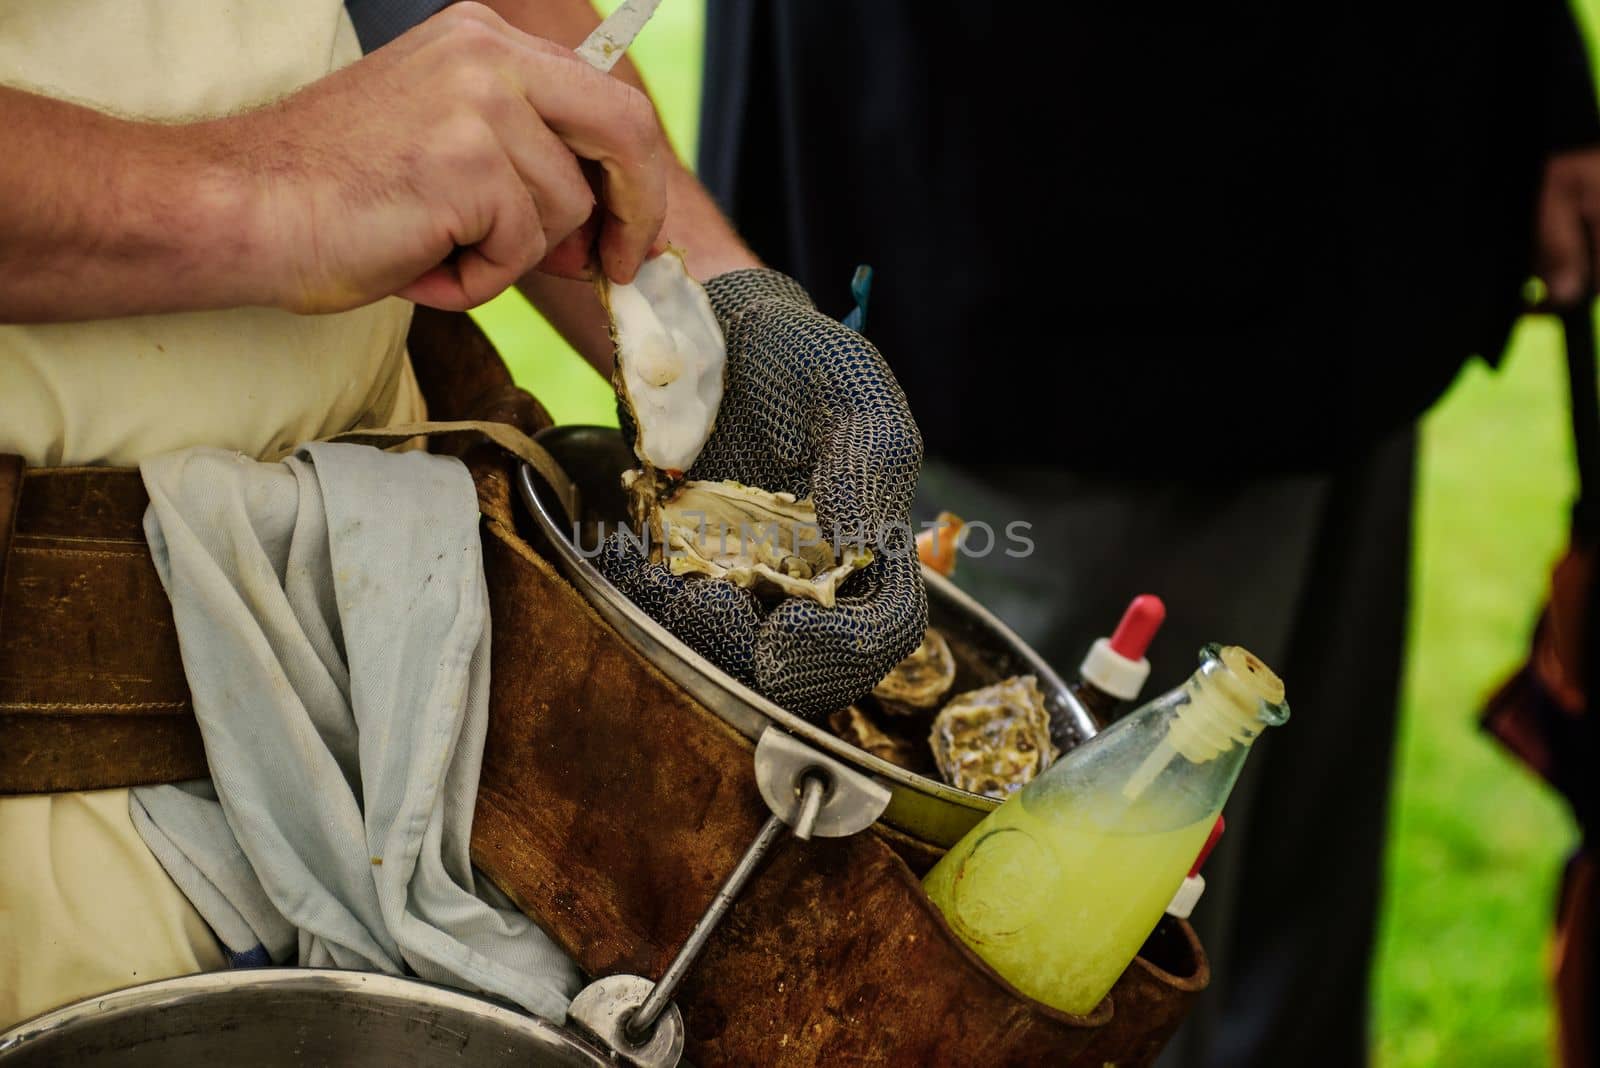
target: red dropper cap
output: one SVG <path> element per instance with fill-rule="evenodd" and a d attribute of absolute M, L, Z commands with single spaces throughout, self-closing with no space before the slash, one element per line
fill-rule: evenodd
<path fill-rule="evenodd" d="M 1189 873 L 1190 878 L 1198 875 L 1204 863 L 1220 838 L 1225 828 L 1225 819 L 1220 813 L 1207 839 L 1197 857 Z"/>
<path fill-rule="evenodd" d="M 1110 640 L 1111 650 L 1128 659 L 1136 661 L 1144 657 L 1152 640 L 1164 621 L 1166 613 L 1164 604 L 1159 597 L 1151 594 L 1145 594 L 1137 597 L 1131 602 Z"/>

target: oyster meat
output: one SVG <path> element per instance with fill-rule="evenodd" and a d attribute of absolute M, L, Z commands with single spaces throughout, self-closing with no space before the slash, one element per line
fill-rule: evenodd
<path fill-rule="evenodd" d="M 1023 675 L 959 695 L 946 704 L 935 719 L 930 741 L 938 769 L 947 782 L 961 789 L 1002 800 L 1033 779 L 1059 755 L 1050 738 L 1048 709 L 1035 676 Z"/>
<path fill-rule="evenodd" d="M 786 493 L 771 493 L 733 481 L 688 481 L 665 487 L 646 472 L 627 472 L 624 477 L 636 523 L 647 533 L 651 560 L 665 563 L 674 574 L 698 574 L 727 580 L 767 595 L 804 597 L 830 608 L 835 602 L 838 586 L 849 574 L 872 561 L 871 549 L 846 544 L 838 554 L 832 543 L 821 534 L 813 504 Z"/>
<path fill-rule="evenodd" d="M 634 450 L 644 466 L 675 480 L 683 477 L 710 437 L 723 393 L 726 367 L 725 341 L 704 289 L 689 275 L 681 255 L 672 249 L 643 263 L 633 283 L 621 285 L 602 280 L 600 291 L 611 320 L 616 357 L 612 383 L 635 426 Z"/>
<path fill-rule="evenodd" d="M 956 676 L 956 663 L 948 643 L 939 631 L 931 627 L 926 630 L 923 641 L 912 653 L 893 668 L 871 691 L 886 712 L 898 715 L 909 715 L 935 708 L 952 686 Z"/>

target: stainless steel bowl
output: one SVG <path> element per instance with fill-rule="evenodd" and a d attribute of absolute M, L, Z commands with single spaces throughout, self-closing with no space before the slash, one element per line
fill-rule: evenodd
<path fill-rule="evenodd" d="M 180 1065 L 213 1065 L 228 1068 L 277 1068 L 284 1065 L 354 1068 L 460 1068 L 614 1068 L 614 1063 L 595 1048 L 556 1026 L 484 999 L 408 979 L 352 972 L 296 968 L 241 970 L 188 976 L 112 992 L 45 1014 L 0 1035 L 0 1068 L 168 1068 Z"/>
<path fill-rule="evenodd" d="M 550 550 L 558 567 L 604 618 L 665 673 L 726 722 L 754 741 L 768 725 L 775 725 L 880 780 L 892 793 L 883 819 L 896 828 L 937 845 L 950 846 L 998 803 L 886 762 L 786 710 L 727 675 L 650 618 L 604 578 L 588 559 L 598 542 L 579 533 L 599 522 L 612 531 L 628 514 L 620 476 L 637 461 L 617 430 L 603 427 L 561 426 L 547 429 L 535 439 L 549 451 L 576 485 L 582 516 L 568 517 L 556 496 L 533 469 L 523 466 L 518 488 L 532 516 L 538 537 Z M 1008 627 L 944 577 L 924 567 L 931 623 L 947 636 L 960 661 L 980 661 L 993 679 L 1025 673 L 1035 675 L 1046 698 L 1058 744 L 1068 747 L 1093 735 L 1094 721 L 1053 670 Z"/>

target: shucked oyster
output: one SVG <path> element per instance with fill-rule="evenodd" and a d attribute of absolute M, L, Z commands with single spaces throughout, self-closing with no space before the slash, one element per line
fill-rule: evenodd
<path fill-rule="evenodd" d="M 688 273 L 680 254 L 672 250 L 645 262 L 632 284 L 618 285 L 602 279 L 601 296 L 610 315 L 616 354 L 613 384 L 635 428 L 634 449 L 644 468 L 624 477 L 636 526 L 648 535 L 652 560 L 667 563 L 674 574 L 703 574 L 774 595 L 806 597 L 832 607 L 840 581 L 873 559 L 869 550 L 847 547 L 841 555 L 821 536 L 812 502 L 732 482 L 682 481 L 712 433 L 723 394 L 726 365 L 726 344 L 704 289 Z"/>
<path fill-rule="evenodd" d="M 688 481 L 666 488 L 643 472 L 627 472 L 624 477 L 636 523 L 648 534 L 651 560 L 666 563 L 673 574 L 698 574 L 725 579 L 763 594 L 809 598 L 829 608 L 834 604 L 838 586 L 849 574 L 872 561 L 871 549 L 846 544 L 838 554 L 832 543 L 821 535 L 813 504 L 786 493 L 771 493 L 733 481 Z"/>
<path fill-rule="evenodd" d="M 939 771 L 948 783 L 971 792 L 1003 799 L 1030 781 L 1059 755 L 1050 740 L 1048 711 L 1035 676 L 1023 675 L 956 696 L 941 710 L 935 720 L 930 742 Z"/>
<path fill-rule="evenodd" d="M 954 684 L 956 673 L 955 660 L 947 641 L 939 631 L 931 627 L 926 630 L 923 641 L 912 653 L 893 668 L 871 691 L 887 713 L 905 715 L 934 708 Z"/>
<path fill-rule="evenodd" d="M 634 450 L 644 466 L 675 480 L 682 478 L 709 439 L 723 394 L 726 363 L 725 342 L 705 291 L 688 273 L 681 256 L 672 249 L 643 263 L 633 283 L 621 285 L 603 281 L 599 289 L 611 319 L 616 355 L 613 384 L 636 427 Z"/>

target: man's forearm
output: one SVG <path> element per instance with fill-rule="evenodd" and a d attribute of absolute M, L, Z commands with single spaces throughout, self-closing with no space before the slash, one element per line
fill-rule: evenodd
<path fill-rule="evenodd" d="M 341 73 L 343 95 L 330 89 L 292 99 L 301 107 L 278 106 L 234 118 L 184 125 L 128 121 L 60 101 L 0 87 L 0 128 L 7 132 L 6 152 L 0 158 L 0 321 L 56 321 L 261 304 L 318 310 L 338 304 L 316 287 L 306 260 L 317 247 L 361 249 L 360 219 L 328 208 L 348 192 L 338 175 L 303 175 L 306 139 L 326 125 L 348 138 L 343 98 L 363 92 L 362 72 L 379 81 L 407 59 L 393 46 Z M 660 239 L 684 250 L 692 272 L 701 278 L 757 263 L 690 172 L 675 161 L 667 172 L 670 208 Z M 535 278 L 523 286 L 592 362 L 606 367 L 611 348 L 591 289 Z M 496 0 L 501 13 L 512 26 L 568 44 L 577 44 L 599 20 L 585 0 Z M 366 187 L 394 177 L 391 161 L 365 151 L 358 160 L 382 173 L 352 176 Z M 414 234 L 416 219 L 402 212 L 379 229 L 393 245 Z M 637 85 L 639 75 L 624 59 L 618 76 Z M 446 50 L 441 61 L 446 74 L 463 66 Z M 296 200 L 280 191 L 310 185 Z M 428 95 L 430 100 L 453 99 L 448 92 Z"/>
<path fill-rule="evenodd" d="M 668 210 L 660 239 L 683 252 L 691 273 L 701 281 L 730 270 L 760 265 L 693 173 L 676 161 L 670 167 Z M 519 286 L 575 348 L 603 373 L 609 373 L 612 354 L 605 315 L 592 288 L 536 274 L 526 277 Z M 600 20 L 588 0 L 489 0 L 490 6 L 515 27 L 572 48 L 578 46 Z M 645 88 L 636 68 L 625 55 L 611 73 L 638 87 Z"/>
<path fill-rule="evenodd" d="M 220 307 L 253 301 L 246 265 L 253 255 L 247 206 L 235 165 L 225 158 L 208 158 L 191 128 L 121 120 L 78 106 L 0 86 L 0 128 L 6 131 L 5 153 L 0 154 L 0 321 L 58 321 Z"/>

